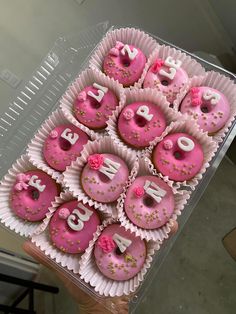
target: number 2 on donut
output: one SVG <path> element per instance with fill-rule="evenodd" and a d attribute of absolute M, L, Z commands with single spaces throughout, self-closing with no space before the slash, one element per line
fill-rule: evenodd
<path fill-rule="evenodd" d="M 71 145 L 74 145 L 79 138 L 79 135 L 76 133 L 72 133 L 71 129 L 67 128 L 62 132 L 61 137 L 63 138 L 70 142 Z"/>
<path fill-rule="evenodd" d="M 79 203 L 78 205 L 78 210 L 77 208 L 73 210 L 71 215 L 68 217 L 67 222 L 70 228 L 76 231 L 78 231 L 82 230 L 84 226 L 84 222 L 89 220 L 91 215 L 94 213 L 82 204 Z M 84 213 L 81 213 L 81 211 L 79 209 L 82 209 Z M 75 222 L 77 219 L 77 223 Z"/>

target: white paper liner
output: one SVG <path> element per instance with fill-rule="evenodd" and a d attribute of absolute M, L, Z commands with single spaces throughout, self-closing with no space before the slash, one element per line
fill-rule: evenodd
<path fill-rule="evenodd" d="M 93 130 L 84 125 L 77 120 L 73 112 L 73 106 L 74 102 L 78 95 L 85 87 L 94 84 L 92 83 L 97 83 L 101 85 L 106 87 L 115 93 L 119 101 L 119 103 L 124 100 L 124 91 L 122 85 L 113 79 L 106 76 L 102 73 L 98 71 L 91 69 L 87 69 L 82 72 L 68 88 L 62 97 L 60 101 L 60 107 L 64 115 L 70 122 L 84 131 L 89 135 L 92 140 L 98 139 L 106 134 L 106 128 L 101 130 Z"/>
<path fill-rule="evenodd" d="M 83 254 L 71 254 L 63 252 L 54 246 L 52 244 L 50 237 L 49 228 L 49 224 L 50 220 L 57 209 L 59 207 L 64 203 L 75 199 L 70 192 L 66 191 L 61 193 L 59 197 L 56 198 L 52 205 L 49 209 L 49 213 L 50 213 L 41 225 L 39 225 L 32 236 L 31 241 L 42 251 L 43 251 L 46 256 L 48 256 L 62 266 L 67 268 L 75 273 L 79 273 L 79 260 Z M 105 215 L 101 215 L 102 222 L 108 217 Z"/>
<path fill-rule="evenodd" d="M 230 106 L 230 117 L 228 121 L 226 122 L 225 126 L 213 135 L 212 134 L 211 138 L 218 143 L 222 142 L 224 138 L 224 137 L 229 130 L 232 124 L 236 117 L 236 84 L 229 78 L 221 74 L 214 71 L 208 71 L 205 76 L 203 80 L 199 78 L 197 78 L 189 84 L 188 89 L 186 92 L 185 96 L 189 90 L 193 87 L 198 86 L 207 86 L 215 89 L 218 90 L 225 95 L 229 102 Z M 175 103 L 175 107 L 178 111 L 180 103 L 180 102 Z M 183 114 L 183 115 L 189 118 L 189 117 L 186 112 L 185 114 Z M 197 123 L 196 120 L 195 123 Z"/>
<path fill-rule="evenodd" d="M 22 155 L 12 166 L 8 171 L 8 174 L 5 175 L 0 184 L 0 220 L 5 226 L 14 231 L 22 236 L 29 237 L 33 234 L 36 229 L 41 225 L 44 220 L 47 220 L 47 217 L 50 216 L 50 212 L 48 211 L 43 221 L 33 222 L 27 221 L 17 216 L 10 207 L 9 199 L 11 192 L 12 187 L 16 180 L 16 176 L 17 174 L 31 170 L 38 169 L 31 164 L 27 155 Z"/>
<path fill-rule="evenodd" d="M 146 154 L 145 161 L 150 169 L 153 175 L 157 175 L 162 178 L 166 182 L 170 182 L 174 192 L 178 190 L 179 188 L 184 186 L 189 187 L 194 190 L 196 186 L 201 179 L 206 170 L 210 165 L 209 163 L 214 155 L 217 149 L 217 145 L 207 134 L 207 132 L 203 132 L 195 122 L 194 124 L 194 120 L 190 118 L 186 119 L 182 118 L 182 119 L 172 125 L 172 129 L 170 130 L 168 134 L 175 133 L 182 133 L 180 132 L 186 133 L 194 137 L 198 142 L 201 146 L 203 150 L 204 156 L 203 164 L 201 170 L 191 179 L 187 181 L 180 182 L 176 182 L 171 180 L 166 176 L 162 175 L 154 166 L 152 160 L 152 156 L 153 150 L 158 142 L 160 142 L 158 139 L 154 140 L 151 144 L 148 150 L 146 150 Z M 182 190 L 177 192 L 182 193 Z"/>
<path fill-rule="evenodd" d="M 58 126 L 64 124 L 69 124 L 70 122 L 64 116 L 61 110 L 57 108 L 57 110 L 53 112 L 40 128 L 34 137 L 28 145 L 27 152 L 30 162 L 38 168 L 49 174 L 53 178 L 59 183 L 61 183 L 62 179 L 62 172 L 60 172 L 50 167 L 45 160 L 45 159 L 43 155 L 43 149 L 45 141 L 49 135 L 52 130 Z"/>
<path fill-rule="evenodd" d="M 104 228 L 111 224 L 115 222 L 111 220 L 106 220 L 103 224 L 97 231 L 94 236 L 93 240 L 91 241 L 89 246 L 86 250 L 80 261 L 80 268 L 79 273 L 84 281 L 94 287 L 95 292 L 99 293 L 100 295 L 112 297 L 127 295 L 134 292 L 139 286 L 143 280 L 145 275 L 150 267 L 154 254 L 160 247 L 159 243 L 151 241 L 146 242 L 147 256 L 142 269 L 136 276 L 128 280 L 124 281 L 116 281 L 108 278 L 103 275 L 100 271 L 96 265 L 95 260 L 93 253 L 95 243 Z"/>
<path fill-rule="evenodd" d="M 110 50 L 110 49 L 114 47 L 116 43 L 116 41 L 120 41 L 126 44 L 132 45 L 140 49 L 145 55 L 148 60 L 150 55 L 159 45 L 152 37 L 142 31 L 138 29 L 132 28 L 119 28 L 121 29 L 116 29 L 109 32 L 107 34 L 102 40 L 94 54 L 92 56 L 89 65 L 91 68 L 96 69 L 103 72 L 102 68 L 104 59 Z"/>
<path fill-rule="evenodd" d="M 162 111 L 166 119 L 167 126 L 163 133 L 157 138 L 161 139 L 168 133 L 171 128 L 172 122 L 180 119 L 182 115 L 169 107 L 169 103 L 164 96 L 160 93 L 153 89 L 148 88 L 146 89 L 125 89 L 125 99 L 116 109 L 113 113 L 113 115 L 109 118 L 108 123 L 108 134 L 113 138 L 115 142 L 122 147 L 135 153 L 139 156 L 143 154 L 146 148 L 140 149 L 135 149 L 134 147 L 130 146 L 123 141 L 120 136 L 117 127 L 117 123 L 120 113 L 125 106 L 131 103 L 139 101 L 148 101 L 156 104 Z"/>
<path fill-rule="evenodd" d="M 116 155 L 125 161 L 129 169 L 130 173 L 132 173 L 133 166 L 136 159 L 136 155 L 129 151 L 128 151 L 116 144 L 114 142 L 110 137 L 105 137 L 97 141 L 92 142 L 88 142 L 84 147 L 84 149 L 80 157 L 77 158 L 66 170 L 63 174 L 63 183 L 73 195 L 75 197 L 80 201 L 81 200 L 85 202 L 104 213 L 110 214 L 114 217 L 117 217 L 116 202 L 110 203 L 101 203 L 91 199 L 84 191 L 81 184 L 81 173 L 85 165 L 86 165 L 88 156 L 92 154 L 99 153 L 110 153 Z"/>
<path fill-rule="evenodd" d="M 124 209 L 124 204 L 127 191 L 129 187 L 134 181 L 137 177 L 149 175 L 153 175 L 150 169 L 144 160 L 140 160 L 138 166 L 136 163 L 136 174 L 130 177 L 129 184 L 118 200 L 117 208 L 118 212 L 118 220 L 120 221 L 121 225 L 125 227 L 125 229 L 144 239 L 148 241 L 152 240 L 161 242 L 165 239 L 169 238 L 169 234 L 174 221 L 176 221 L 178 216 L 180 215 L 190 197 L 191 192 L 182 190 L 181 193 L 174 191 L 174 195 L 175 205 L 174 211 L 168 222 L 163 226 L 156 229 L 144 229 L 139 227 L 132 223 L 132 222 L 128 217 Z M 167 182 L 171 189 L 172 189 L 170 182 Z"/>
<path fill-rule="evenodd" d="M 173 57 L 173 59 L 182 61 L 182 63 L 181 68 L 186 71 L 189 77 L 189 83 L 184 86 L 181 89 L 180 93 L 178 93 L 173 105 L 175 109 L 177 105 L 177 101 L 179 103 L 183 98 L 186 93 L 186 91 L 188 88 L 188 84 L 193 81 L 193 83 L 197 77 L 199 79 L 197 80 L 203 79 L 203 78 L 205 74 L 205 70 L 200 63 L 199 63 L 188 55 L 181 51 L 176 49 L 169 46 L 162 45 L 157 48 L 150 56 L 145 66 L 145 68 L 142 75 L 140 79 L 134 86 L 136 88 L 141 88 L 147 73 L 152 64 L 154 63 L 157 58 L 160 58 L 164 60 L 169 56 Z"/>

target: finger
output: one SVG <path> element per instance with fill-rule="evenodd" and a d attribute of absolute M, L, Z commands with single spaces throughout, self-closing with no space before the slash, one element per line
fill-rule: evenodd
<path fill-rule="evenodd" d="M 178 223 L 175 219 L 174 221 L 173 219 L 171 227 L 171 231 L 170 231 L 169 235 L 173 235 L 177 233 L 178 229 Z"/>

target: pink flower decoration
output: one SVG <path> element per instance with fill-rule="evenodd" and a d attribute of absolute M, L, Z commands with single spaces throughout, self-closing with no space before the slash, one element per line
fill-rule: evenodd
<path fill-rule="evenodd" d="M 153 73 L 157 73 L 163 65 L 164 64 L 164 60 L 160 59 L 157 59 L 154 63 L 151 69 Z"/>
<path fill-rule="evenodd" d="M 130 120 L 134 117 L 134 113 L 132 109 L 129 108 L 127 109 L 123 112 L 123 115 L 126 120 Z"/>
<path fill-rule="evenodd" d="M 20 191 L 24 190 L 22 189 L 27 190 L 28 186 L 29 185 L 24 182 L 22 180 L 20 183 L 19 181 L 16 185 L 15 183 L 15 190 Z"/>
<path fill-rule="evenodd" d="M 83 91 L 77 95 L 79 96 L 77 97 L 79 101 L 85 101 L 87 97 L 87 95 L 85 91 Z"/>
<path fill-rule="evenodd" d="M 20 181 L 24 182 L 28 182 L 30 179 L 30 175 L 27 175 L 23 173 L 18 173 L 16 177 L 17 181 L 22 182 Z"/>
<path fill-rule="evenodd" d="M 195 97 L 197 98 L 192 98 L 191 101 L 192 106 L 198 106 L 202 104 L 202 101 L 200 97 Z"/>
<path fill-rule="evenodd" d="M 98 246 L 102 249 L 104 253 L 108 253 L 112 251 L 115 247 L 116 246 L 112 238 L 108 236 L 100 236 L 100 237 L 98 241 Z"/>
<path fill-rule="evenodd" d="M 198 93 L 196 94 L 198 94 L 200 90 L 198 87 L 192 87 L 191 89 L 191 93 L 194 94 Z"/>
<path fill-rule="evenodd" d="M 52 130 L 50 133 L 50 137 L 53 139 L 56 139 L 58 136 L 58 132 L 56 130 Z"/>
<path fill-rule="evenodd" d="M 93 154 L 95 155 L 90 155 L 88 158 L 88 163 L 91 169 L 97 170 L 100 169 L 100 168 L 103 164 L 104 160 L 103 156 L 100 154 Z"/>
<path fill-rule="evenodd" d="M 143 196 L 145 192 L 143 187 L 136 187 L 134 190 L 134 192 L 137 198 L 138 197 L 139 198 Z"/>
<path fill-rule="evenodd" d="M 163 144 L 164 148 L 164 149 L 169 150 L 173 147 L 173 142 L 170 140 L 165 140 Z"/>
<path fill-rule="evenodd" d="M 122 42 L 118 41 L 116 41 L 116 43 L 115 48 L 119 50 L 123 48 L 124 46 L 124 44 Z"/>
<path fill-rule="evenodd" d="M 70 214 L 70 212 L 68 208 L 61 208 L 59 211 L 59 217 L 62 219 L 67 219 Z"/>
<path fill-rule="evenodd" d="M 113 47 L 109 52 L 111 55 L 115 56 L 119 56 L 119 50 L 118 49 Z"/>

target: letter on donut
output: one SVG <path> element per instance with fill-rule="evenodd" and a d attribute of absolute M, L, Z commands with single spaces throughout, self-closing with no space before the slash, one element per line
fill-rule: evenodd
<path fill-rule="evenodd" d="M 112 180 L 120 167 L 120 164 L 109 159 L 110 158 L 105 158 L 103 166 L 99 169 L 99 171 L 106 175 L 110 180 Z M 105 163 L 105 167 L 104 165 Z"/>
<path fill-rule="evenodd" d="M 139 107 L 137 111 L 136 110 L 137 115 L 141 116 L 147 120 L 147 121 L 151 121 L 152 117 L 153 119 L 153 114 L 149 114 L 149 107 L 145 105 L 143 105 Z"/>
<path fill-rule="evenodd" d="M 39 177 L 37 175 L 33 175 L 30 179 L 29 183 L 28 184 L 33 187 L 34 187 L 40 191 L 41 192 L 43 192 L 45 190 L 46 186 L 47 185 L 41 185 L 41 180 L 37 178 Z"/>
<path fill-rule="evenodd" d="M 91 215 L 94 213 L 82 204 L 80 203 L 78 203 L 78 209 L 73 210 L 71 215 L 68 217 L 67 222 L 70 228 L 76 231 L 78 231 L 82 230 L 84 226 L 84 222 L 89 220 Z M 81 209 L 85 212 L 83 213 L 81 213 L 81 211 L 79 209 Z M 75 223 L 75 219 L 77 218 L 77 223 Z"/>
<path fill-rule="evenodd" d="M 88 95 L 92 97 L 98 101 L 100 103 L 103 98 L 105 94 L 108 90 L 109 89 L 96 83 L 95 84 L 94 82 L 93 87 L 97 89 L 98 93 L 98 95 L 96 95 L 91 91 L 88 92 Z"/>
<path fill-rule="evenodd" d="M 219 94 L 210 90 L 206 90 L 203 94 L 203 99 L 206 100 L 210 100 L 210 102 L 212 105 L 216 105 L 219 101 L 221 97 L 220 96 Z"/>
<path fill-rule="evenodd" d="M 166 194 L 166 191 L 162 189 L 157 185 L 153 182 L 146 180 L 145 183 L 144 188 L 145 192 L 149 195 L 158 203 L 160 203 L 162 199 Z"/>
<path fill-rule="evenodd" d="M 71 129 L 67 128 L 62 132 L 61 137 L 63 138 L 70 142 L 71 145 L 74 145 L 79 138 L 79 135 L 76 133 L 72 133 Z"/>
<path fill-rule="evenodd" d="M 112 237 L 114 241 L 117 245 L 122 253 L 125 252 L 126 249 L 131 245 L 132 241 L 123 237 L 116 233 Z"/>

